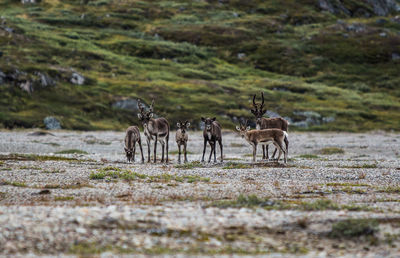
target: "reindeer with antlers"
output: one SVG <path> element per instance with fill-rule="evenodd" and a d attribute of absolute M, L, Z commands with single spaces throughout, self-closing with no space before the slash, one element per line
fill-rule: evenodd
<path fill-rule="evenodd" d="M 260 105 L 255 102 L 256 94 L 253 97 L 253 108 L 255 109 L 251 109 L 251 111 L 254 115 L 256 118 L 256 128 L 257 130 L 266 129 L 270 129 L 275 128 L 280 129 L 283 131 L 287 132 L 289 123 L 285 119 L 278 117 L 280 118 L 264 118 L 263 116 L 265 112 L 266 114 L 267 109 L 264 109 L 264 97 L 263 92 L 261 92 L 262 102 Z M 269 159 L 268 149 L 268 145 L 263 145 L 262 150 L 263 148 L 263 159 Z M 288 152 L 288 147 L 289 143 L 287 139 L 288 138 L 285 138 L 286 152 Z M 277 151 L 276 147 L 272 157 L 273 158 L 274 158 Z M 265 154 L 266 151 L 266 156 Z"/>
<path fill-rule="evenodd" d="M 153 112 L 154 100 L 153 98 L 150 108 L 149 106 L 149 111 L 146 112 L 142 104 L 138 98 L 138 106 L 140 113 L 138 113 L 138 117 L 142 123 L 144 128 L 144 133 L 146 137 L 148 148 L 148 162 L 150 162 L 150 146 L 151 140 L 154 140 L 154 163 L 156 163 L 156 155 L 157 141 L 159 141 L 162 146 L 162 157 L 161 162 L 164 162 L 164 150 L 166 146 L 166 158 L 165 162 L 168 163 L 168 146 L 170 127 L 168 122 L 164 117 L 157 118 L 153 118 L 154 113 Z"/>

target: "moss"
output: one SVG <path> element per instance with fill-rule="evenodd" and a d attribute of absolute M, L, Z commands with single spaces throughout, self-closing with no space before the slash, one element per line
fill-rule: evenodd
<path fill-rule="evenodd" d="M 54 200 L 57 201 L 69 201 L 74 199 L 74 197 L 72 196 L 58 196 L 54 197 Z"/>
<path fill-rule="evenodd" d="M 343 154 L 344 152 L 344 150 L 340 148 L 332 147 L 326 147 L 328 148 L 324 148 L 320 150 L 319 151 L 320 154 L 325 155 L 339 154 Z"/>
<path fill-rule="evenodd" d="M 85 151 L 80 150 L 76 149 L 67 149 L 69 150 L 64 150 L 56 152 L 56 154 L 89 154 Z"/>
<path fill-rule="evenodd" d="M 308 159 L 316 159 L 321 158 L 317 155 L 311 154 L 303 154 L 298 156 L 299 158 Z"/>
<path fill-rule="evenodd" d="M 340 221 L 333 224 L 330 233 L 329 231 L 329 236 L 333 238 L 355 238 L 363 236 L 371 236 L 378 232 L 378 222 L 373 219 L 352 219 L 348 220 Z"/>
<path fill-rule="evenodd" d="M 247 169 L 251 168 L 251 165 L 247 164 L 231 162 L 229 162 L 221 169 Z"/>
<path fill-rule="evenodd" d="M 79 160 L 75 158 L 71 158 L 56 156 L 41 155 L 29 154 L 11 154 L 7 155 L 0 155 L 0 160 L 24 160 L 43 161 L 51 160 L 54 161 L 79 161 Z"/>

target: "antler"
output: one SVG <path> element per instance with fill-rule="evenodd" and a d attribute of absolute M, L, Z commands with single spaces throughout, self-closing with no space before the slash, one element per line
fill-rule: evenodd
<path fill-rule="evenodd" d="M 140 100 L 141 99 L 136 100 L 138 101 L 138 107 L 140 111 L 140 113 L 143 113 L 144 112 L 144 108 Z"/>
<path fill-rule="evenodd" d="M 151 113 L 152 111 L 153 113 L 153 106 L 155 101 L 154 100 L 153 98 L 152 101 L 152 102 L 149 109 Z"/>
<path fill-rule="evenodd" d="M 261 94 L 262 97 L 261 110 L 264 106 L 264 96 L 262 91 Z"/>
<path fill-rule="evenodd" d="M 256 93 L 253 97 L 253 106 L 256 107 L 255 99 L 256 97 Z"/>

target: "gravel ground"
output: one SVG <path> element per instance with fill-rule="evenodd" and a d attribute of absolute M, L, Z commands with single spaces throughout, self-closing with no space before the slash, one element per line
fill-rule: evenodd
<path fill-rule="evenodd" d="M 161 255 L 165 256 L 210 255 L 228 256 L 233 255 L 271 255 L 275 257 L 302 256 L 342 256 L 355 257 L 398 256 L 400 252 L 399 240 L 400 236 L 400 134 L 376 132 L 362 134 L 344 133 L 290 133 L 289 161 L 287 165 L 270 161 L 262 161 L 260 154 L 256 164 L 251 163 L 251 147 L 235 133 L 223 132 L 224 163 L 200 163 L 203 141 L 201 132 L 189 132 L 188 157 L 190 164 L 177 165 L 177 147 L 172 136 L 170 140 L 170 164 L 126 163 L 123 150 L 124 132 L 82 132 L 56 131 L 44 136 L 31 135 L 34 131 L 0 131 L 0 255 L 61 255 L 65 256 L 94 255 L 109 257 L 115 255 Z M 73 149 L 83 153 L 65 154 L 56 153 Z M 336 152 L 332 154 L 322 154 L 324 150 Z M 147 161 L 147 147 L 144 143 L 145 157 Z M 344 229 L 337 229 L 342 223 L 346 223 Z M 140 160 L 138 153 L 135 160 Z"/>

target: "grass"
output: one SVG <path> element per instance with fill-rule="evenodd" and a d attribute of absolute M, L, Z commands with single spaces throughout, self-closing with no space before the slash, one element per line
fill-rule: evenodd
<path fill-rule="evenodd" d="M 181 182 L 191 183 L 200 182 L 209 182 L 210 180 L 209 178 L 197 176 L 198 175 L 187 175 L 181 176 L 170 174 L 165 173 L 157 175 L 149 175 L 133 172 L 129 170 L 123 170 L 119 168 L 109 167 L 104 168 L 100 169 L 96 172 L 92 172 L 89 177 L 90 179 L 95 180 L 100 180 L 109 178 L 112 179 L 120 179 L 128 181 L 139 180 L 145 180 L 148 182 L 168 182 L 172 181 Z"/>
<path fill-rule="evenodd" d="M 328 148 L 324 148 L 319 150 L 319 154 L 326 155 L 339 154 L 343 154 L 345 153 L 343 149 L 334 147 L 326 147 Z"/>
<path fill-rule="evenodd" d="M 200 168 L 205 166 L 200 162 L 198 161 L 194 161 L 192 162 L 187 163 L 176 165 L 175 164 L 175 168 L 182 169 L 187 169 Z"/>
<path fill-rule="evenodd" d="M 365 164 L 359 165 L 343 166 L 339 166 L 342 168 L 362 168 L 367 169 L 372 168 L 376 168 L 378 167 L 377 164 L 373 163 L 375 164 Z"/>
<path fill-rule="evenodd" d="M 340 221 L 332 225 L 332 228 L 328 235 L 333 238 L 357 238 L 363 236 L 371 236 L 378 232 L 378 221 L 371 219 L 350 219 L 348 220 Z"/>
<path fill-rule="evenodd" d="M 377 191 L 379 192 L 386 193 L 394 193 L 399 194 L 400 192 L 400 186 L 386 186 L 388 187 L 381 188 Z"/>
<path fill-rule="evenodd" d="M 26 183 L 22 182 L 12 181 L 14 182 L 6 181 L 2 181 L 1 180 L 0 185 L 8 185 L 18 187 L 27 187 Z"/>
<path fill-rule="evenodd" d="M 357 13 L 355 6 L 369 6 L 365 10 L 371 11 L 373 7 L 364 1 L 354 0 L 348 7 L 353 16 L 323 12 L 313 1 L 290 1 L 283 5 L 277 1 L 253 1 L 245 4 L 239 0 L 229 4 L 220 4 L 216 1 L 202 1 L 194 3 L 185 1 L 170 2 L 165 0 L 147 1 L 90 1 L 86 4 L 79 1 L 42 1 L 33 5 L 21 5 L 19 1 L 5 0 L 1 4 L 2 15 L 14 32 L 11 36 L 2 29 L 0 35 L 1 52 L 7 59 L 0 68 L 7 76 L 16 70 L 22 71 L 17 81 L 6 81 L 0 89 L 0 127 L 6 128 L 35 127 L 44 128 L 43 118 L 50 115 L 58 118 L 65 129 L 86 130 L 119 130 L 139 122 L 130 110 L 120 109 L 115 103 L 125 97 L 133 99 L 140 97 L 148 104 L 155 98 L 157 115 L 167 117 L 172 126 L 180 119 L 192 118 L 193 114 L 216 115 L 223 127 L 233 129 L 239 118 L 253 118 L 249 111 L 252 94 L 263 90 L 268 101 L 268 108 L 297 122 L 306 120 L 296 111 L 314 111 L 324 117 L 332 117 L 336 121 L 328 123 L 319 120 L 308 128 L 295 128 L 301 130 L 363 131 L 375 129 L 400 130 L 399 97 L 399 62 L 391 60 L 391 54 L 400 52 L 399 26 L 390 21 L 383 25 L 376 24 L 376 17 L 370 12 L 368 18 Z M 365 32 L 353 33 L 337 24 L 338 19 L 349 25 L 361 16 L 358 22 L 366 26 Z M 42 89 L 39 72 L 53 78 L 57 86 Z M 72 69 L 86 77 L 85 85 L 73 85 L 71 81 Z M 33 82 L 34 94 L 29 94 L 14 85 L 27 80 Z M 388 37 L 379 37 L 379 31 L 387 31 Z M 198 129 L 198 119 L 191 124 Z M 129 9 L 129 14 L 120 11 Z"/>
<path fill-rule="evenodd" d="M 177 150 L 175 151 L 170 151 L 169 154 L 171 155 L 175 155 L 179 154 L 179 151 Z M 188 151 L 187 152 L 188 156 L 190 154 L 195 154 L 195 153 Z M 182 156 L 184 154 L 183 150 L 182 148 L 181 152 Z"/>
<path fill-rule="evenodd" d="M 248 169 L 252 167 L 252 166 L 248 164 L 232 162 L 228 162 L 222 169 Z"/>
<path fill-rule="evenodd" d="M 79 160 L 75 158 L 71 158 L 58 156 L 42 155 L 28 154 L 10 154 L 6 155 L 0 155 L 0 160 L 21 160 L 28 161 L 26 160 L 37 161 L 79 161 Z"/>
<path fill-rule="evenodd" d="M 67 171 L 60 169 L 53 169 L 51 170 L 43 170 L 42 173 L 53 174 L 59 173 L 63 173 Z"/>
<path fill-rule="evenodd" d="M 56 152 L 56 154 L 89 154 L 85 151 L 76 149 L 66 149 L 68 150 L 64 150 Z"/>
<path fill-rule="evenodd" d="M 316 159 L 321 158 L 317 155 L 313 154 L 303 154 L 298 156 L 299 158 L 308 159 Z"/>

